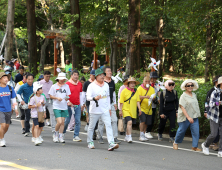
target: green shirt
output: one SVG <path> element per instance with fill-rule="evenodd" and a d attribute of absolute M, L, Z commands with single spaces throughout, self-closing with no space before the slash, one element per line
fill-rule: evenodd
<path fill-rule="evenodd" d="M 65 66 L 65 72 L 69 72 L 70 67 L 72 70 L 72 64 L 70 62 L 70 64 Z"/>
<path fill-rule="evenodd" d="M 192 97 L 187 94 L 184 92 L 181 96 L 179 100 L 179 105 L 183 106 L 189 116 L 189 117 L 193 118 L 197 118 L 201 116 L 198 102 L 197 98 L 195 93 L 192 93 Z M 178 112 L 178 116 L 177 121 L 178 123 L 186 121 L 186 117 L 182 111 L 182 110 L 179 106 Z"/>

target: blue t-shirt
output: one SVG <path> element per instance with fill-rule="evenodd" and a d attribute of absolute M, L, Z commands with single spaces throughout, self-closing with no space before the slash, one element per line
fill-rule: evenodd
<path fill-rule="evenodd" d="M 21 94 L 19 95 L 23 94 L 23 98 L 25 99 L 23 99 L 26 104 L 28 104 L 29 97 L 33 94 L 33 86 L 34 85 L 30 86 L 26 83 L 25 84 L 21 86 L 17 92 L 17 94 Z"/>
<path fill-rule="evenodd" d="M 17 83 L 23 80 L 23 74 L 22 76 L 19 72 L 15 77 L 15 83 Z"/>
<path fill-rule="evenodd" d="M 7 86 L 3 88 L 4 87 L 0 87 L 0 111 L 3 112 L 11 112 L 11 98 L 15 98 L 16 96 L 15 92 L 12 86 L 12 95 L 9 88 L 7 84 Z"/>

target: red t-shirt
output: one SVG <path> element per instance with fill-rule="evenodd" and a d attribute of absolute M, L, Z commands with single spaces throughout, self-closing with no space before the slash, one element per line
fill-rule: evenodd
<path fill-rule="evenodd" d="M 68 84 L 70 89 L 71 95 L 69 95 L 70 99 L 68 100 L 74 105 L 79 105 L 80 103 L 80 92 L 82 92 L 82 83 L 80 82 L 79 81 L 77 85 L 74 85 L 70 83 L 70 82 L 66 82 L 67 86 Z"/>
<path fill-rule="evenodd" d="M 16 70 L 19 70 L 20 64 L 18 62 L 14 65 L 16 66 Z"/>

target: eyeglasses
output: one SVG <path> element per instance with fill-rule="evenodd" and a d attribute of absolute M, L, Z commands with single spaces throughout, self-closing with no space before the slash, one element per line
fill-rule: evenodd
<path fill-rule="evenodd" d="M 105 74 L 101 74 L 98 76 L 105 77 Z"/>
<path fill-rule="evenodd" d="M 194 87 L 194 85 L 187 85 L 184 87 Z"/>
<path fill-rule="evenodd" d="M 176 84 L 174 83 L 169 83 L 169 86 L 174 86 Z"/>

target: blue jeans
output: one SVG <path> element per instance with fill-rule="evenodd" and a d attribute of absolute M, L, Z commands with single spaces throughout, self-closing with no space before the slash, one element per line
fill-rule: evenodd
<path fill-rule="evenodd" d="M 199 135 L 199 122 L 198 118 L 193 118 L 194 122 L 192 125 L 188 120 L 187 118 L 186 121 L 178 123 L 179 125 L 179 127 L 177 131 L 175 139 L 175 143 L 182 143 L 184 137 L 186 132 L 187 128 L 190 126 L 192 137 L 192 147 L 198 147 Z"/>
<path fill-rule="evenodd" d="M 80 127 L 81 125 L 81 120 L 80 122 L 81 118 L 81 106 L 79 105 L 76 107 L 74 107 L 75 115 L 74 113 L 75 122 L 74 137 L 75 138 L 77 136 L 79 136 Z M 71 117 L 72 113 L 71 107 L 68 107 L 69 117 L 68 116 L 65 120 L 64 128 L 64 132 L 62 133 L 66 133 L 66 132 L 68 125 L 70 122 Z"/>

